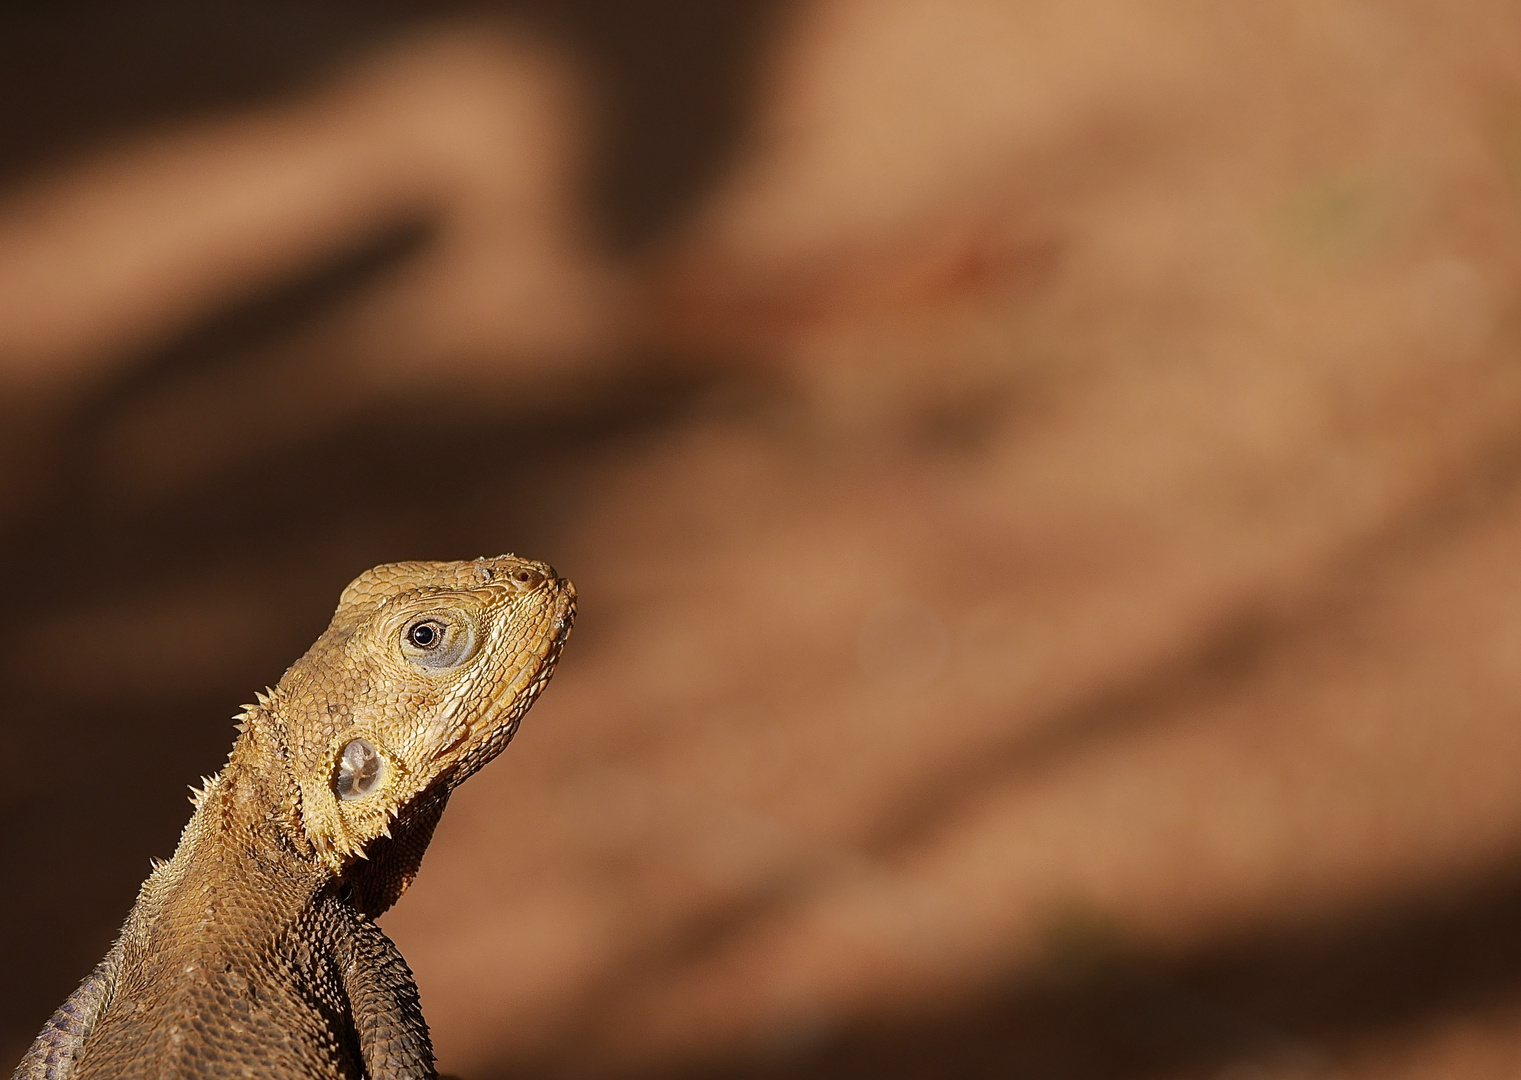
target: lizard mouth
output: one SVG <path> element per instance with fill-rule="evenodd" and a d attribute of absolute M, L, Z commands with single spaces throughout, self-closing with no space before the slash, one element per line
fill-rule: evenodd
<path fill-rule="evenodd" d="M 475 722 L 466 738 L 440 753 L 459 752 L 461 758 L 446 780 L 447 787 L 452 789 L 500 753 L 512 739 L 523 717 L 550 681 L 573 625 L 576 612 L 576 593 L 573 584 L 566 579 L 554 578 L 552 587 L 555 593 L 554 606 L 548 622 L 546 642 L 533 674 L 525 686 L 512 679 L 504 684 Z"/>
<path fill-rule="evenodd" d="M 504 700 L 510 692 L 510 687 L 493 704 L 491 712 L 493 717 L 505 706 L 512 710 L 507 722 L 514 728 L 550 680 L 572 628 L 576 612 L 576 595 L 574 587 L 567 579 L 556 579 L 555 586 L 557 592 L 548 645 L 529 684 L 509 703 Z"/>
<path fill-rule="evenodd" d="M 556 579 L 556 585 L 560 593 L 553 625 L 554 642 L 561 647 L 568 638 L 576 615 L 576 592 L 573 584 L 565 578 Z"/>

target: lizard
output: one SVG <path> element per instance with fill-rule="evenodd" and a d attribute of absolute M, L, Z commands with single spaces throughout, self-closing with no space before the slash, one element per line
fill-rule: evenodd
<path fill-rule="evenodd" d="M 432 1047 L 411 970 L 375 921 L 411 884 L 452 790 L 502 751 L 550 678 L 575 616 L 576 590 L 547 564 L 506 555 L 463 562 L 402 562 L 371 568 L 345 588 L 329 626 L 305 654 L 236 717 L 237 736 L 224 768 L 191 797 L 195 809 L 171 858 L 154 864 L 119 935 L 104 958 L 49 1020 L 15 1071 L 13 1080 L 92 1080 L 96 1078 L 235 1077 L 406 1080 L 436 1077 Z"/>

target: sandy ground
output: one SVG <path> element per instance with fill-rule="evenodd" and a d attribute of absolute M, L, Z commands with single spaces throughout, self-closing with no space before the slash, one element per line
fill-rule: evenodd
<path fill-rule="evenodd" d="M 335 16 L 310 58 L 196 110 L 144 109 L 35 152 L 0 195 L 7 706 L 0 712 L 0 1050 L 17 1057 L 33 1030 L 104 949 L 152 855 L 166 855 L 186 810 L 183 785 L 220 761 L 234 709 L 316 635 L 342 583 L 370 562 L 505 550 L 551 559 L 585 602 L 564 663 L 510 751 L 455 797 L 417 885 L 383 922 L 416 971 L 444 1070 L 464 1076 L 1510 1077 L 1521 1067 L 1521 27 L 1509 5 L 812 0 L 702 25 L 681 5 L 651 6 L 641 31 L 588 3 L 441 27 L 406 12 L 351 26 Z M 684 116 L 703 145 L 661 164 L 645 149 Z"/>

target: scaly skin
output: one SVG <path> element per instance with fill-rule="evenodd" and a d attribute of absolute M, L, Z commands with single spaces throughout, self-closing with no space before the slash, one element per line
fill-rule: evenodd
<path fill-rule="evenodd" d="M 345 589 L 330 627 L 269 693 L 245 708 L 227 765 L 193 800 L 197 807 L 171 860 L 156 865 L 109 954 L 50 1020 L 14 1074 L 18 1080 L 227 1076 L 397 1079 L 435 1077 L 432 1051 L 411 971 L 374 921 L 410 884 L 451 790 L 505 748 L 522 716 L 549 678 L 574 618 L 575 589 L 545 564 L 504 556 L 471 562 L 397 563 L 371 569 Z"/>

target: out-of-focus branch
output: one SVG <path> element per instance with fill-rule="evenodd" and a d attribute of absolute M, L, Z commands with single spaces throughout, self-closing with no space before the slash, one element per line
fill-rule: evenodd
<path fill-rule="evenodd" d="M 66 396 L 184 326 L 402 218 L 427 217 L 439 223 L 439 241 L 426 269 L 408 281 L 421 295 L 392 294 L 373 334 L 387 345 L 376 361 L 404 368 L 445 343 L 497 352 L 524 341 L 540 351 L 578 349 L 594 338 L 586 301 L 606 285 L 582 235 L 569 174 L 578 164 L 580 107 L 569 68 L 539 45 L 475 25 L 407 41 L 348 70 L 313 92 L 233 116 L 212 117 L 118 146 L 0 196 L 0 394 L 47 400 Z M 451 327 L 447 343 L 427 325 Z"/>

